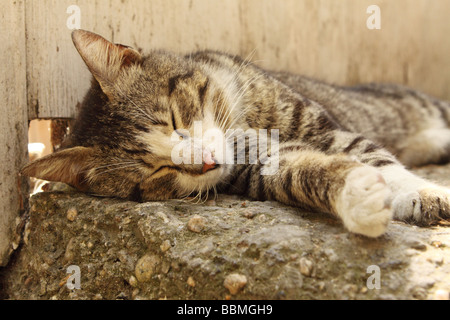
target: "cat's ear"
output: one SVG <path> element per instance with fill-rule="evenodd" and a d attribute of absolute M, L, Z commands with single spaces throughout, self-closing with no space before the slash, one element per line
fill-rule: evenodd
<path fill-rule="evenodd" d="M 44 180 L 62 182 L 70 185 L 81 191 L 88 191 L 89 187 L 87 179 L 87 173 L 91 167 L 92 169 L 95 152 L 92 148 L 80 147 L 71 148 L 56 152 L 36 160 L 25 166 L 20 172 L 23 175 L 33 177 Z"/>
<path fill-rule="evenodd" d="M 101 86 L 104 92 L 110 97 L 114 91 L 114 86 L 118 78 L 125 69 L 140 63 L 142 58 L 139 52 L 132 48 L 119 44 L 113 44 L 97 34 L 83 30 L 74 30 L 72 33 L 72 39 L 75 46 L 90 71 Z"/>

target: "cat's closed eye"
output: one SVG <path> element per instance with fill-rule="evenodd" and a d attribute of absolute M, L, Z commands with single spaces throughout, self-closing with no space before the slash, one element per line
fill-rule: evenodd
<path fill-rule="evenodd" d="M 171 117 L 173 129 L 175 131 L 177 131 L 177 129 L 175 117 L 173 110 L 171 113 Z"/>

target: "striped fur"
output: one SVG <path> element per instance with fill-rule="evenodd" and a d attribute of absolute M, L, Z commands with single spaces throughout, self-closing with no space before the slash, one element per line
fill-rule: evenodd
<path fill-rule="evenodd" d="M 405 87 L 375 84 L 346 87 L 331 85 L 296 75 L 264 71 L 246 60 L 220 52 L 204 51 L 183 56 L 156 50 L 144 56 L 125 46 L 112 44 L 99 36 L 79 29 L 73 33 L 74 43 L 94 77 L 91 88 L 86 96 L 76 122 L 63 150 L 34 162 L 23 169 L 24 174 L 48 180 L 63 181 L 92 194 L 125 198 L 137 201 L 161 200 L 196 195 L 199 199 L 214 191 L 246 195 L 257 200 L 275 200 L 290 205 L 335 214 L 350 231 L 374 237 L 383 233 L 392 217 L 420 224 L 426 224 L 450 216 L 450 191 L 414 176 L 403 167 L 448 161 L 450 154 L 450 104 Z M 201 122 L 203 130 L 217 129 L 226 134 L 226 129 L 279 129 L 279 169 L 275 175 L 261 175 L 261 169 L 269 164 L 248 162 L 248 152 L 255 142 L 250 139 L 246 146 L 247 162 L 243 164 L 226 164 L 223 158 L 214 169 L 203 173 L 201 164 L 174 164 L 170 156 L 176 142 L 170 139 L 173 132 L 194 135 L 193 128 L 195 121 Z M 227 142 L 225 151 L 236 151 L 236 145 Z"/>

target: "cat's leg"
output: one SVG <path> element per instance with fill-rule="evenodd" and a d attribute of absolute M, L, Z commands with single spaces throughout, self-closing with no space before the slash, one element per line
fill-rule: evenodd
<path fill-rule="evenodd" d="M 408 139 L 404 142 L 404 146 L 398 156 L 399 160 L 404 164 L 411 167 L 414 166 L 419 166 L 432 163 L 446 163 L 450 161 L 450 129 L 444 128 L 434 128 L 421 131 Z"/>
<path fill-rule="evenodd" d="M 379 169 L 392 191 L 392 201 L 391 206 L 393 210 L 395 219 L 420 225 L 427 225 L 440 219 L 450 219 L 450 188 L 437 185 L 415 175 L 399 165 L 388 165 Z"/>
<path fill-rule="evenodd" d="M 291 149 L 280 146 L 279 170 L 270 175 L 261 175 L 261 170 L 264 165 L 243 166 L 234 184 L 237 185 L 241 182 L 249 181 L 247 187 L 248 195 L 256 199 L 272 199 L 286 204 L 334 214 L 340 218 L 347 229 L 352 232 L 372 237 L 376 237 L 384 233 L 392 215 L 388 202 L 390 191 L 380 172 L 370 166 L 364 165 L 344 155 L 327 155 L 321 152 L 295 148 Z"/>
<path fill-rule="evenodd" d="M 397 219 L 421 225 L 425 225 L 437 220 L 450 218 L 450 189 L 445 187 L 434 184 L 413 174 L 395 159 L 395 157 L 384 149 L 370 141 L 356 134 L 345 132 L 334 132 L 334 145 L 330 148 L 334 148 L 334 152 L 343 152 L 357 159 L 363 163 L 377 168 L 392 191 L 391 200 L 391 204 L 395 219 Z"/>

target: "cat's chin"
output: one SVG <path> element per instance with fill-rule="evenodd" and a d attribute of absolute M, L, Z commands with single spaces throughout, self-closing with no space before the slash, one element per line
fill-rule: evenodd
<path fill-rule="evenodd" d="M 232 169 L 230 165 L 222 165 L 212 170 L 209 170 L 203 174 L 194 176 L 189 174 L 180 174 L 177 178 L 177 183 L 180 188 L 183 192 L 187 193 L 195 191 L 206 191 L 212 188 L 222 181 L 224 177 L 228 175 Z"/>

